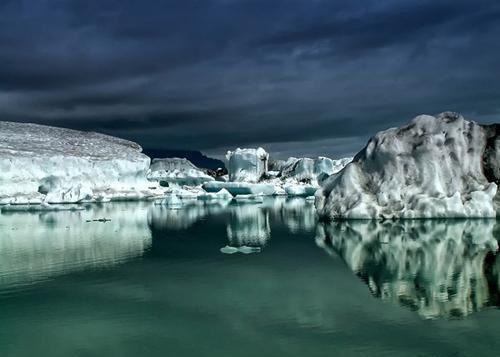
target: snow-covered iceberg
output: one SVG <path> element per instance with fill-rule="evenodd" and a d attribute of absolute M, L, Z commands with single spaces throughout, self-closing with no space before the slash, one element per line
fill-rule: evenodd
<path fill-rule="evenodd" d="M 196 186 L 210 181 L 214 181 L 214 178 L 210 176 L 190 162 L 190 161 L 184 158 L 167 158 L 159 159 L 155 158 L 152 161 L 148 175 L 148 179 L 159 182 L 163 185 L 170 184 Z"/>
<path fill-rule="evenodd" d="M 309 158 L 299 158 L 291 157 L 283 164 L 281 164 L 280 176 L 284 179 L 292 178 L 300 182 L 311 183 L 316 186 L 322 179 L 340 171 L 353 159 L 351 158 L 343 158 L 338 160 L 334 160 L 326 157 L 319 157 L 315 159 Z"/>
<path fill-rule="evenodd" d="M 91 132 L 86 132 L 33 124 L 6 122 L 0 122 L 0 204 L 59 203 L 70 203 L 86 201 L 107 201 L 115 199 L 143 199 L 161 194 L 161 189 L 158 185 L 147 180 L 146 176 L 150 163 L 150 158 L 141 153 L 141 147 L 136 143 L 110 136 Z"/>
<path fill-rule="evenodd" d="M 272 183 L 277 187 L 276 192 L 282 191 L 288 196 L 297 196 L 306 197 L 314 195 L 322 182 L 331 175 L 338 172 L 350 162 L 353 158 L 344 158 L 336 160 L 324 157 L 319 157 L 315 159 L 309 158 L 299 158 L 291 157 L 285 161 L 273 161 L 272 168 L 278 170 L 276 176 L 268 175 L 270 178 L 264 181 Z"/>
<path fill-rule="evenodd" d="M 228 172 L 229 174 L 229 181 L 238 182 L 256 183 L 266 176 L 268 169 L 269 154 L 264 149 L 260 147 L 256 149 L 241 149 L 239 148 L 234 151 L 228 151 L 226 155 Z"/>
<path fill-rule="evenodd" d="M 370 139 L 366 147 L 340 172 L 331 176 L 325 181 L 321 190 L 316 193 L 316 207 L 320 216 L 328 219 L 345 218 L 370 219 L 399 218 L 476 217 L 495 217 L 499 206 L 494 203 L 500 176 L 498 155 L 500 147 L 497 125 L 485 126 L 466 120 L 458 114 L 446 112 L 436 116 L 422 115 L 412 120 L 408 125 L 380 132 Z"/>

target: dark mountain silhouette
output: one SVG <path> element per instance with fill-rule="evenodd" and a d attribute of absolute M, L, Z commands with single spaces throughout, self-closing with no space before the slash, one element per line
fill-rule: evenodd
<path fill-rule="evenodd" d="M 156 149 L 143 149 L 144 153 L 153 159 L 154 158 L 169 158 L 173 157 L 182 158 L 186 158 L 199 168 L 215 170 L 218 168 L 225 168 L 225 165 L 223 161 L 206 156 L 202 153 L 200 151 L 182 150 Z"/>

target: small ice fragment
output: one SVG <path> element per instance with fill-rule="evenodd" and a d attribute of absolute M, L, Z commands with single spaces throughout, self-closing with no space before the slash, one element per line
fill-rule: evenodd
<path fill-rule="evenodd" d="M 220 251 L 221 253 L 228 254 L 233 254 L 238 252 L 238 248 L 229 246 L 225 245 L 227 246 L 221 248 Z"/>

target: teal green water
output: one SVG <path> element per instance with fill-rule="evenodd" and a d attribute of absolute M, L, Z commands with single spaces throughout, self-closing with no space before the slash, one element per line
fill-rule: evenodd
<path fill-rule="evenodd" d="M 316 222 L 312 204 L 301 199 L 268 199 L 263 204 L 227 205 L 195 202 L 177 211 L 150 204 L 121 204 L 89 205 L 84 210 L 47 212 L 3 212 L 0 216 L 0 356 L 345 356 L 494 356 L 500 348 L 499 278 L 500 260 L 496 254 L 500 227 L 495 220 L 374 222 L 345 222 L 327 225 Z M 227 245 L 261 247 L 261 252 L 225 254 L 219 250 Z M 104 218 L 110 221 L 93 221 Z"/>

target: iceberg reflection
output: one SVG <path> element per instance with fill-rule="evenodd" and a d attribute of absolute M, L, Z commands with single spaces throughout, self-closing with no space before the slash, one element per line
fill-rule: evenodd
<path fill-rule="evenodd" d="M 155 205 L 150 207 L 148 215 L 148 222 L 151 228 L 161 230 L 183 230 L 188 228 L 208 216 L 215 216 L 227 212 L 228 201 L 221 200 L 207 201 L 193 200 L 182 204 L 179 208 L 173 209 L 167 206 L 159 205 Z"/>
<path fill-rule="evenodd" d="M 339 222 L 318 226 L 317 244 L 331 254 L 340 256 L 354 273 L 360 277 L 368 286 L 373 295 L 382 299 L 396 302 L 418 312 L 423 318 L 450 317 L 461 317 L 489 306 L 498 306 L 500 259 L 497 254 L 498 243 L 494 236 L 496 220 L 413 220 L 387 222 L 359 221 Z"/>
<path fill-rule="evenodd" d="M 279 197 L 264 202 L 264 208 L 269 209 L 270 213 L 284 223 L 292 233 L 296 233 L 300 231 L 314 231 L 317 221 L 317 219 L 313 201 L 310 201 L 300 197 Z"/>
<path fill-rule="evenodd" d="M 91 205 L 82 210 L 51 211 L 45 212 L 1 212 L 0 217 L 0 288 L 10 288 L 30 284 L 56 276 L 91 268 L 99 268 L 112 266 L 141 255 L 151 246 L 151 234 L 147 222 L 147 206 L 138 204 L 116 203 L 117 204 Z"/>
<path fill-rule="evenodd" d="M 243 205 L 237 204 L 230 207 L 230 217 L 227 226 L 227 234 L 230 246 L 236 247 L 245 246 L 249 246 L 260 247 L 265 245 L 270 238 L 271 232 L 268 213 L 263 210 L 261 206 L 249 204 Z"/>
<path fill-rule="evenodd" d="M 265 246 L 271 237 L 271 221 L 274 220 L 284 224 L 293 234 L 299 231 L 314 231 L 317 222 L 313 202 L 300 198 L 288 198 L 284 197 L 270 198 L 265 197 L 262 203 L 252 203 L 217 200 L 206 201 L 198 200 L 187 202 L 177 209 L 173 209 L 167 206 L 155 205 L 150 208 L 148 215 L 148 223 L 153 230 L 182 230 L 187 229 L 199 221 L 208 217 L 222 216 L 227 218 L 226 229 L 229 247 L 236 247 L 246 246 L 261 247 Z"/>

